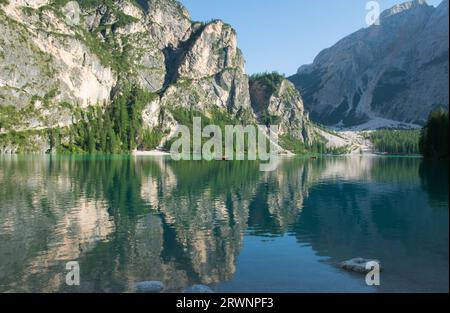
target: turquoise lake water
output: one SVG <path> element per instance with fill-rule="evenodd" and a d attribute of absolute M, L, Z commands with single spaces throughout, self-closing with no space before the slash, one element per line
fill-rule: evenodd
<path fill-rule="evenodd" d="M 226 162 L 174 161 L 166 157 L 0 156 L 0 292 L 131 292 L 136 281 L 160 280 L 166 285 L 166 292 L 178 292 L 193 284 L 206 284 L 217 292 L 449 292 L 449 174 L 448 163 L 427 163 L 420 158 L 359 156 L 353 157 L 325 157 L 315 160 L 296 158 L 283 160 L 275 172 L 261 173 L 256 162 Z M 382 267 L 380 286 L 366 286 L 364 275 L 346 272 L 337 266 L 339 262 L 356 257 L 379 259 Z M 80 286 L 66 286 L 66 264 L 76 260 L 80 266 Z"/>

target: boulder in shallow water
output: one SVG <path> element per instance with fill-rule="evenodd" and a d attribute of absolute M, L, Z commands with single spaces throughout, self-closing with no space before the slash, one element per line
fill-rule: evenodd
<path fill-rule="evenodd" d="M 185 293 L 213 293 L 213 290 L 209 287 L 205 285 L 204 285 L 196 284 L 198 285 L 193 285 L 189 287 L 184 290 Z"/>
<path fill-rule="evenodd" d="M 339 266 L 340 267 L 346 270 L 355 272 L 360 273 L 366 273 L 370 272 L 373 268 L 373 266 L 365 266 L 370 262 L 376 262 L 379 264 L 381 263 L 377 260 L 375 260 L 360 258 L 354 258 L 340 263 Z"/>
<path fill-rule="evenodd" d="M 144 281 L 142 282 L 136 283 L 134 286 L 136 292 L 141 293 L 159 293 L 163 291 L 164 289 L 164 285 L 162 282 L 158 281 Z"/>

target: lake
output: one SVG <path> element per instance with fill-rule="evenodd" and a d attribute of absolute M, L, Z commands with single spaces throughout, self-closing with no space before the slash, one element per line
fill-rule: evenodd
<path fill-rule="evenodd" d="M 195 161 L 174 161 L 166 157 L 96 156 L 0 156 L 0 292 L 132 292 L 134 283 L 157 279 L 165 284 L 167 292 L 179 292 L 193 284 L 206 284 L 216 292 L 449 292 L 449 174 L 448 163 L 427 163 L 420 158 L 359 156 L 351 157 L 323 157 L 316 160 L 301 157 L 282 160 L 275 172 L 260 172 L 257 162 Z M 347 272 L 336 266 L 339 262 L 356 257 L 379 259 L 382 267 L 380 286 L 366 286 L 364 275 Z M 70 261 L 78 261 L 80 268 L 80 286 L 69 286 L 65 284 L 66 264 Z"/>

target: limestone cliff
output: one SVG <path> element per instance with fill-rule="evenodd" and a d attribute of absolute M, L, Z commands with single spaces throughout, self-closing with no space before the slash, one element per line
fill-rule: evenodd
<path fill-rule="evenodd" d="M 273 73 L 273 74 L 254 75 L 250 80 L 250 93 L 253 109 L 258 118 L 259 122 L 266 125 L 275 124 L 279 126 L 279 136 L 289 136 L 305 143 L 311 143 L 312 139 L 312 134 L 310 130 L 311 126 L 309 122 L 308 114 L 304 111 L 303 100 L 293 84 L 282 76 Z"/>
<path fill-rule="evenodd" d="M 200 111 L 208 114 L 209 110 L 217 109 L 230 114 L 239 119 L 248 119 L 253 120 L 253 113 L 251 109 L 247 75 L 244 70 L 244 60 L 241 52 L 237 47 L 236 32 L 229 25 L 219 20 L 207 24 L 193 23 L 192 32 L 186 41 L 180 42 L 178 46 L 170 46 L 165 54 L 170 61 L 167 73 L 166 83 L 159 97 L 147 105 L 143 112 L 145 124 L 150 127 L 156 127 L 161 124 L 166 131 L 173 130 L 176 123 L 171 114 L 171 109 L 178 108 Z"/>
<path fill-rule="evenodd" d="M 219 19 L 205 23 L 193 22 L 185 8 L 176 0 L 95 0 L 87 1 L 49 0 L 0 0 L 0 153 L 27 152 L 54 152 L 56 146 L 64 147 L 65 151 L 105 151 L 105 146 L 112 153 L 128 151 L 137 148 L 148 149 L 150 144 L 142 144 L 146 137 L 152 147 L 164 144 L 179 122 L 174 111 L 194 111 L 207 117 L 220 113 L 239 123 L 255 123 L 262 120 L 262 111 L 279 117 L 282 134 L 290 134 L 298 141 L 311 142 L 306 126 L 307 116 L 304 112 L 301 97 L 287 80 L 283 81 L 279 89 L 262 101 L 256 95 L 252 104 L 248 79 L 244 69 L 244 58 L 238 46 L 236 30 Z M 252 94 L 258 94 L 259 84 L 252 84 Z M 142 118 L 136 119 L 136 111 Z"/>
<path fill-rule="evenodd" d="M 335 125 L 347 127 L 364 124 L 380 127 L 389 126 L 389 120 L 396 121 L 398 125 L 405 124 L 423 125 L 429 113 L 439 107 L 448 108 L 449 63 L 448 0 L 443 0 L 439 7 L 428 6 L 424 0 L 414 0 L 397 5 L 381 14 L 380 25 L 374 25 L 360 30 L 346 37 L 331 47 L 322 51 L 311 64 L 300 67 L 296 75 L 289 78 L 302 93 L 306 109 L 310 111 L 312 119 L 327 125 Z"/>
<path fill-rule="evenodd" d="M 167 108 L 180 107 L 207 113 L 208 109 L 219 109 L 237 118 L 253 119 L 248 88 L 248 80 L 244 70 L 244 59 L 237 45 L 236 32 L 231 26 L 219 20 L 204 24 L 192 22 L 187 11 L 179 2 L 172 0 L 125 1 L 118 0 L 80 1 L 76 2 L 44 0 L 7 0 L 0 3 L 0 133 L 6 134 L 12 131 L 36 131 L 69 126 L 75 121 L 73 111 L 91 106 L 107 106 L 119 95 L 127 84 L 133 84 L 148 92 L 157 93 L 157 97 L 147 105 L 143 111 L 144 128 L 152 129 L 161 127 L 170 132 L 176 123 Z M 18 148 L 7 144 L 2 148 L 3 152 L 15 152 Z M 48 148 L 43 137 L 41 144 L 43 152 Z M 39 138 L 32 138 L 29 142 L 37 142 Z"/>

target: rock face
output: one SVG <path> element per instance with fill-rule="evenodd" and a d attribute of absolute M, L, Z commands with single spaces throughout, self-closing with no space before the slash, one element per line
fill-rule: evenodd
<path fill-rule="evenodd" d="M 65 102 L 82 107 L 96 103 L 102 103 L 109 100 L 110 92 L 116 81 L 116 76 L 111 69 L 101 64 L 100 60 L 88 47 L 83 41 L 77 39 L 77 35 L 72 28 L 59 17 L 57 9 L 47 5 L 47 1 L 42 0 L 16 1 L 12 0 L 7 4 L 0 5 L 0 107 L 11 106 L 18 110 L 23 109 L 20 120 L 16 121 L 15 130 L 46 127 L 52 125 L 62 126 L 71 123 L 71 116 L 66 107 L 59 105 Z"/>
<path fill-rule="evenodd" d="M 218 20 L 205 25 L 198 23 L 193 24 L 190 36 L 184 41 L 179 42 L 177 46 L 169 46 L 166 50 L 166 57 L 169 61 L 166 74 L 165 86 L 160 93 L 160 97 L 147 105 L 144 111 L 144 120 L 149 127 L 155 127 L 161 124 L 165 131 L 173 130 L 176 123 L 170 112 L 175 108 L 193 109 L 199 111 L 207 112 L 216 109 L 226 112 L 239 119 L 254 120 L 254 115 L 251 109 L 247 75 L 244 70 L 244 61 L 241 51 L 237 48 L 236 33 L 230 26 Z"/>
<path fill-rule="evenodd" d="M 401 122 L 423 125 L 430 111 L 440 107 L 448 109 L 449 57 L 448 8 L 449 0 L 444 0 L 437 8 L 428 5 L 422 0 L 415 0 L 395 6 L 381 14 L 379 26 L 374 25 L 356 32 L 340 41 L 332 47 L 321 52 L 311 65 L 302 66 L 290 79 L 302 93 L 306 109 L 310 111 L 312 119 L 327 125 L 339 125 L 348 127 L 379 119 L 393 120 Z"/>
<path fill-rule="evenodd" d="M 227 115 L 239 123 L 248 124 L 264 120 L 263 115 L 277 117 L 283 135 L 290 134 L 293 138 L 305 142 L 310 140 L 307 114 L 305 114 L 301 97 L 290 82 L 283 80 L 277 88 L 269 93 L 261 83 L 252 84 L 252 106 L 248 79 L 244 69 L 244 58 L 237 44 L 236 31 L 220 19 L 205 23 L 192 22 L 188 12 L 177 0 L 126 0 L 77 2 L 40 0 L 1 0 L 0 8 L 0 151 L 9 153 L 28 150 L 45 152 L 53 149 L 47 133 L 57 129 L 66 131 L 81 118 L 78 111 L 90 111 L 92 107 L 104 111 L 131 86 L 152 95 L 142 110 L 143 130 L 156 130 L 162 137 L 160 144 L 164 144 L 175 130 L 178 123 L 175 112 L 182 110 L 195 110 L 210 118 L 217 113 Z M 26 133 L 20 144 L 16 144 L 16 137 L 7 135 L 15 132 Z M 67 132 L 59 137 L 67 141 Z M 32 146 L 23 142 L 34 142 Z M 28 132 L 34 132 L 33 137 Z"/>
<path fill-rule="evenodd" d="M 73 21 L 67 18 L 65 4 L 51 4 L 45 0 L 12 0 L 0 3 L 0 108 L 4 114 L 0 122 L 1 132 L 45 129 L 72 125 L 73 109 L 97 105 L 108 105 L 121 90 L 122 84 L 132 83 L 149 92 L 158 93 L 157 99 L 148 104 L 143 111 L 144 127 L 150 128 L 161 127 L 170 132 L 177 124 L 170 112 L 173 108 L 180 107 L 207 112 L 212 109 L 219 109 L 241 119 L 255 120 L 251 109 L 248 82 L 244 69 L 244 59 L 241 52 L 237 47 L 236 32 L 231 26 L 219 20 L 205 24 L 191 22 L 188 12 L 179 2 L 172 0 L 141 0 L 137 2 L 121 0 L 106 3 L 94 1 L 90 4 L 81 3 L 79 20 Z M 21 117 L 12 122 L 12 114 Z"/>
<path fill-rule="evenodd" d="M 293 84 L 281 76 L 274 74 L 267 74 L 250 79 L 250 92 L 252 107 L 258 119 L 261 124 L 275 124 L 279 125 L 279 135 L 284 136 L 289 136 L 306 143 L 310 142 L 312 138 L 309 123 L 308 114 L 304 112 L 303 100 Z"/>

